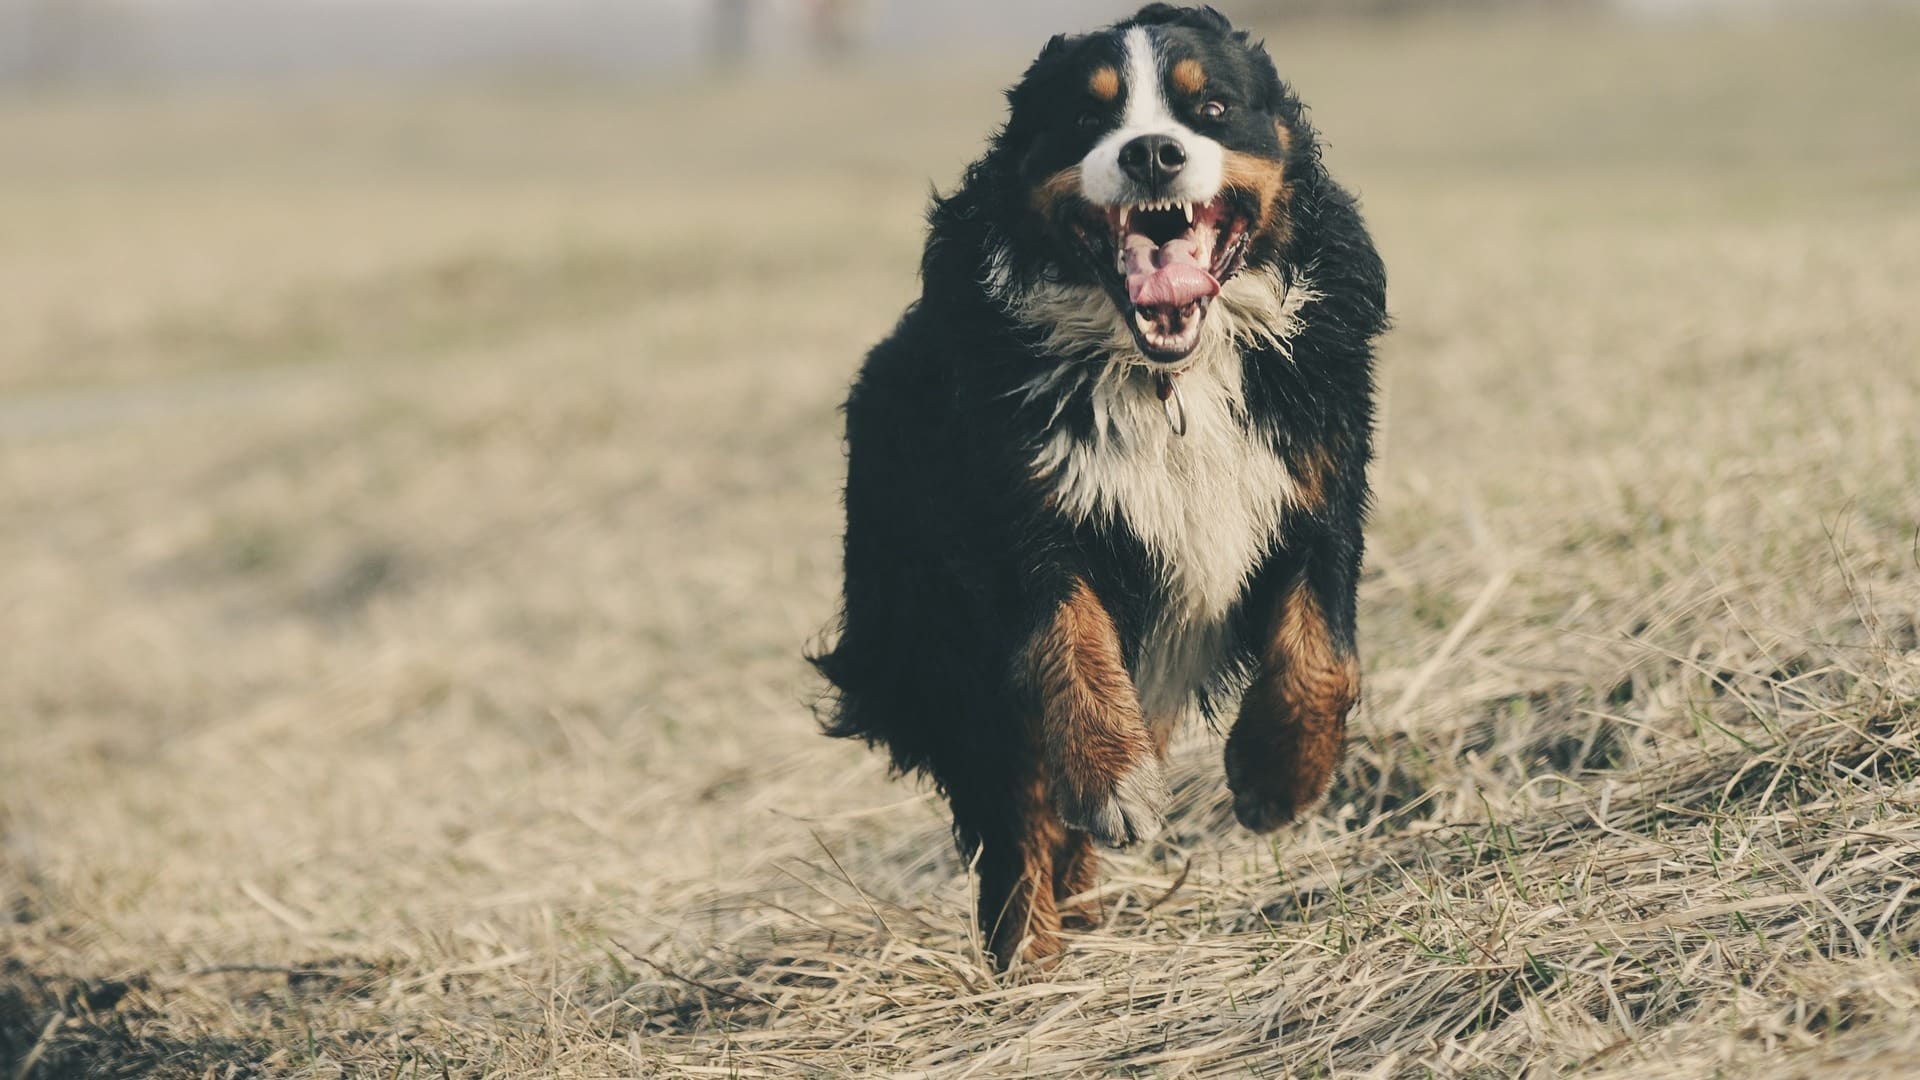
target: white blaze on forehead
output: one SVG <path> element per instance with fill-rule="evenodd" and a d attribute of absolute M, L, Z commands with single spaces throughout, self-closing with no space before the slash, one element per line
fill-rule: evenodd
<path fill-rule="evenodd" d="M 1120 127 L 1097 143 L 1081 162 L 1082 192 L 1091 203 L 1110 205 L 1142 201 L 1148 198 L 1119 167 L 1120 150 L 1133 139 L 1148 135 L 1166 135 L 1178 140 L 1187 154 L 1187 162 L 1167 193 L 1154 193 L 1154 197 L 1186 202 L 1208 202 L 1219 192 L 1224 172 L 1224 150 L 1216 141 L 1192 130 L 1174 116 L 1167 101 L 1154 38 L 1143 26 L 1127 30 L 1123 42 L 1126 58 L 1126 99 Z"/>
<path fill-rule="evenodd" d="M 1127 55 L 1128 95 L 1123 126 L 1128 129 L 1155 130 L 1175 123 L 1165 100 L 1158 60 L 1151 36 L 1144 28 L 1136 27 L 1128 31 L 1125 41 Z"/>

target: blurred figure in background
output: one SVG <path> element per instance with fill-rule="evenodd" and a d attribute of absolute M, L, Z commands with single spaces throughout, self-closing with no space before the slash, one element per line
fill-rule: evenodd
<path fill-rule="evenodd" d="M 115 69 L 116 47 L 125 13 L 109 0 L 27 0 L 13 5 L 0 0 L 0 77 L 15 77 L 30 81 L 62 80 Z"/>
<path fill-rule="evenodd" d="M 739 67 L 750 52 L 753 0 L 713 0 L 713 13 L 710 37 L 710 56 L 713 66 L 725 69 Z"/>
<path fill-rule="evenodd" d="M 767 3 L 762 0 L 712 0 L 709 39 L 709 55 L 712 66 L 723 69 L 739 68 L 753 57 L 757 36 L 798 28 L 806 40 L 806 47 L 822 63 L 838 66 L 860 53 L 869 6 L 861 0 L 788 0 L 784 3 Z"/>
<path fill-rule="evenodd" d="M 818 58 L 825 63 L 836 64 L 849 60 L 857 54 L 861 41 L 859 24 L 862 20 L 864 4 L 857 0 L 808 0 L 810 26 L 813 50 Z"/>

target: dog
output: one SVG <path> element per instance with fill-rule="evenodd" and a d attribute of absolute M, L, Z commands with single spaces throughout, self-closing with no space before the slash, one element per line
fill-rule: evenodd
<path fill-rule="evenodd" d="M 1054 36 L 1008 94 L 1009 117 L 951 195 L 933 199 L 919 298 L 865 360 L 846 401 L 844 604 L 813 662 L 827 682 L 825 730 L 887 748 L 897 772 L 926 774 L 949 801 L 960 852 L 977 865 L 981 944 L 1000 966 L 1048 960 L 1061 950 L 1062 910 L 1096 885 L 1098 844 L 1126 846 L 1150 837 L 1163 818 L 1165 747 L 1182 719 L 1237 711 L 1225 744 L 1225 773 L 1239 822 L 1263 833 L 1293 820 L 1324 794 L 1343 751 L 1346 717 L 1360 696 L 1354 617 L 1373 423 L 1373 345 L 1387 325 L 1384 269 L 1352 196 L 1329 177 L 1305 110 L 1264 49 L 1213 9 L 1154 4 L 1098 33 Z"/>

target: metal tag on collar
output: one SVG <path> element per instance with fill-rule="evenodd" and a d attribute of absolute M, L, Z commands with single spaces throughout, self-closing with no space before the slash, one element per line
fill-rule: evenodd
<path fill-rule="evenodd" d="M 1177 383 L 1177 374 L 1159 373 L 1156 376 L 1156 390 L 1163 404 L 1169 425 L 1175 436 L 1185 436 L 1187 429 L 1187 417 L 1185 405 Z"/>

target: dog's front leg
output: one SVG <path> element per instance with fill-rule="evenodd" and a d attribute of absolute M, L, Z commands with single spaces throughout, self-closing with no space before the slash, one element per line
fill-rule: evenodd
<path fill-rule="evenodd" d="M 1029 675 L 1038 700 L 1038 732 L 1053 802 L 1065 824 L 1114 846 L 1126 846 L 1148 837 L 1159 825 L 1166 794 L 1152 738 L 1142 719 L 1137 691 L 1124 666 L 1119 636 L 1109 612 L 1083 579 L 1075 578 L 1029 650 Z"/>
<path fill-rule="evenodd" d="M 1246 692 L 1225 749 L 1226 771 L 1238 820 L 1252 831 L 1267 832 L 1289 822 L 1324 793 L 1343 752 L 1346 716 L 1358 699 L 1360 682 L 1351 621 L 1351 587 L 1344 575 L 1324 573 L 1318 578 L 1302 571 L 1280 587 L 1265 618 L 1265 643 L 1260 670 Z"/>

